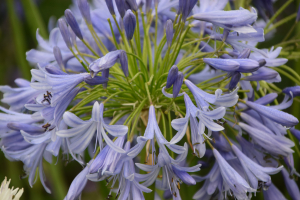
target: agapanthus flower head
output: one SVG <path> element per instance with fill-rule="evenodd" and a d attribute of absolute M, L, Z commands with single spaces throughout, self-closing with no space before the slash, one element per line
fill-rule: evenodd
<path fill-rule="evenodd" d="M 297 148 L 292 149 L 295 145 L 292 135 L 300 139 L 299 131 L 295 127 L 299 120 L 287 111 L 297 99 L 300 86 L 281 88 L 273 83 L 281 82 L 281 74 L 298 85 L 298 75 L 291 68 L 287 58 L 296 59 L 298 55 L 294 47 L 293 26 L 280 45 L 273 44 L 276 48 L 258 49 L 271 43 L 268 32 L 273 31 L 296 15 L 292 15 L 286 18 L 281 15 L 292 1 L 286 2 L 264 26 L 257 22 L 257 11 L 244 2 L 238 4 L 247 6 L 236 11 L 232 1 L 224 0 L 87 0 L 78 0 L 64 12 L 64 17 L 49 25 L 49 40 L 42 37 L 37 29 L 36 36 L 38 47 L 27 52 L 26 59 L 33 65 L 30 81 L 19 78 L 15 80 L 17 87 L 0 86 L 3 96 L 2 101 L 9 109 L 0 106 L 0 147 L 8 161 L 22 161 L 30 187 L 34 184 L 38 170 L 40 181 L 49 194 L 53 183 L 46 184 L 43 163 L 51 163 L 54 155 L 59 160 L 61 156 L 82 165 L 84 169 L 75 177 L 64 200 L 79 199 L 89 179 L 94 182 L 106 181 L 109 192 L 108 197 L 121 200 L 134 199 L 149 199 L 148 194 L 157 198 L 189 199 L 190 193 L 184 196 L 181 191 L 188 187 L 197 189 L 193 199 L 225 199 L 230 198 L 248 200 L 262 189 L 266 199 L 285 199 L 271 181 L 271 176 L 281 170 L 289 193 L 296 200 L 299 191 L 291 177 L 297 174 Z M 271 0 L 255 1 L 261 16 L 266 12 L 273 13 Z M 202 163 L 207 172 L 203 177 L 203 169 L 199 172 Z M 195 182 L 204 182 L 200 189 Z M 154 190 L 160 190 L 164 190 L 164 195 Z M 288 172 L 283 168 L 283 162 Z"/>

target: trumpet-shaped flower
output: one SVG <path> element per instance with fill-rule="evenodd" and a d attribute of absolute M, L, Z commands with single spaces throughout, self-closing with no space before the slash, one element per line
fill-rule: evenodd
<path fill-rule="evenodd" d="M 259 165 L 253 161 L 244 154 L 233 144 L 232 147 L 232 149 L 235 154 L 238 158 L 247 176 L 249 181 L 252 188 L 257 189 L 258 189 L 258 181 L 261 181 L 265 183 L 269 183 L 271 180 L 269 174 L 275 174 L 279 172 L 283 167 L 284 166 L 281 166 L 277 168 L 267 167 L 263 167 Z"/>
<path fill-rule="evenodd" d="M 296 182 L 295 181 L 289 174 L 285 168 L 283 168 L 282 171 L 281 170 L 283 176 L 286 187 L 289 194 L 291 196 L 292 200 L 296 200 L 299 199 L 300 195 L 300 192 Z"/>
<path fill-rule="evenodd" d="M 162 147 L 161 146 L 156 165 L 148 165 L 136 163 L 136 166 L 144 171 L 151 172 L 145 175 L 140 175 L 138 176 L 141 181 L 146 181 L 142 184 L 146 187 L 152 185 L 161 169 L 163 174 L 161 184 L 157 187 L 164 190 L 169 190 L 173 194 L 173 198 L 177 199 L 181 199 L 179 191 L 180 189 L 180 183 L 181 181 L 189 185 L 194 185 L 196 184 L 195 180 L 186 172 L 195 172 L 200 170 L 201 163 L 193 167 L 183 167 L 178 164 L 186 158 L 188 149 L 186 143 L 184 146 L 185 152 L 182 154 L 175 160 L 169 155 L 165 147 Z"/>
<path fill-rule="evenodd" d="M 79 154 L 83 152 L 87 147 L 95 135 L 99 143 L 100 149 L 103 149 L 103 143 L 102 139 L 114 150 L 121 153 L 126 153 L 123 149 L 115 145 L 112 141 L 107 135 L 106 131 L 111 135 L 115 137 L 123 136 L 127 133 L 128 129 L 126 126 L 120 125 L 110 125 L 106 124 L 103 118 L 103 113 L 104 105 L 102 102 L 99 106 L 99 102 L 95 102 L 93 108 L 91 119 L 87 121 L 82 120 L 73 113 L 67 112 L 64 114 L 63 118 L 66 124 L 73 128 L 66 130 L 61 130 L 55 133 L 60 137 L 69 138 L 70 144 L 70 150 L 74 153 Z"/>
<path fill-rule="evenodd" d="M 256 190 L 250 187 L 250 186 L 244 178 L 234 169 L 228 163 L 221 155 L 216 149 L 212 149 L 217 162 L 219 166 L 220 171 L 223 178 L 223 182 L 225 193 L 230 190 L 231 190 L 235 198 L 239 199 L 244 200 L 248 199 L 247 194 L 247 192 L 251 193 L 256 191 Z"/>
<path fill-rule="evenodd" d="M 296 125 L 299 123 L 298 119 L 291 115 L 285 112 L 275 109 L 271 107 L 261 105 L 253 102 L 248 101 L 247 100 L 246 105 L 260 114 L 270 119 L 271 120 L 284 126 L 291 127 Z"/>
<path fill-rule="evenodd" d="M 286 200 L 286 198 L 284 196 L 276 186 L 272 183 L 271 184 L 268 189 L 263 191 L 263 195 L 265 200 Z"/>
<path fill-rule="evenodd" d="M 0 86 L 0 91 L 3 92 L 3 97 L 2 102 L 7 104 L 10 106 L 10 110 L 19 111 L 23 110 L 24 109 L 24 105 L 29 102 L 34 100 L 34 98 L 41 92 L 30 87 L 30 82 L 24 79 L 19 78 L 15 80 L 15 83 L 20 87 L 18 88 L 12 88 L 9 86 Z"/>
<path fill-rule="evenodd" d="M 93 162 L 93 160 L 91 160 L 87 165 L 75 178 L 72 182 L 68 192 L 64 200 L 72 200 L 79 199 L 83 190 L 84 189 L 86 185 L 88 180 L 87 177 L 86 177 L 89 171 L 90 166 Z"/>
<path fill-rule="evenodd" d="M 292 146 L 293 148 L 294 144 L 292 141 L 285 137 L 280 135 L 272 135 L 266 132 L 253 127 L 248 125 L 241 122 L 240 121 L 239 125 L 242 129 L 246 131 L 258 145 L 265 149 L 269 153 L 276 155 L 280 155 L 287 156 L 292 153 L 294 152 L 291 148 Z"/>
<path fill-rule="evenodd" d="M 204 137 L 205 133 L 204 132 L 206 127 L 211 131 L 217 131 L 225 129 L 212 120 L 217 120 L 222 118 L 225 114 L 225 107 L 220 107 L 212 111 L 203 111 L 196 107 L 195 106 L 189 97 L 185 92 L 184 97 L 186 108 L 186 113 L 185 118 L 176 119 L 171 122 L 173 128 L 179 132 L 175 135 L 169 143 L 174 144 L 181 140 L 185 134 L 188 126 L 188 122 L 190 121 L 192 141 L 194 152 L 200 158 L 204 156 L 206 147 L 205 149 Z M 200 121 L 198 123 L 197 117 Z"/>
<path fill-rule="evenodd" d="M 243 33 L 247 33 L 256 32 L 254 28 L 249 25 L 252 24 L 256 21 L 257 17 L 257 14 L 254 8 L 252 8 L 252 13 L 248 10 L 241 8 L 239 9 L 241 10 L 225 11 L 211 11 L 200 13 L 194 14 L 192 17 L 195 19 L 203 21 L 209 22 L 220 27 L 222 27 L 229 30 L 232 30 Z"/>
<path fill-rule="evenodd" d="M 209 103 L 219 106 L 230 107 L 236 104 L 238 99 L 237 90 L 237 89 L 232 92 L 231 93 L 222 95 L 222 90 L 218 89 L 215 91 L 215 95 L 211 94 L 209 94 L 205 92 L 196 86 L 191 82 L 189 80 L 185 80 L 184 82 L 192 93 L 197 103 L 198 107 L 202 109 L 203 110 L 207 110 L 209 106 L 208 102 Z"/>

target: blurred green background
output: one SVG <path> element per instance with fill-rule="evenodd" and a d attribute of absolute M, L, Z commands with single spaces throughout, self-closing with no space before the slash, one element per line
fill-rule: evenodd
<path fill-rule="evenodd" d="M 25 52 L 37 46 L 37 42 L 35 38 L 36 29 L 40 27 L 40 33 L 44 38 L 48 38 L 48 23 L 51 16 L 57 19 L 63 15 L 65 9 L 67 9 L 72 2 L 71 0 L 1 0 L 0 5 L 0 66 L 1 70 L 0 75 L 0 85 L 8 84 L 14 87 L 14 78 L 23 77 L 30 79 L 30 69 L 32 68 L 26 60 Z M 43 199 L 47 200 L 54 199 L 63 199 L 67 192 L 69 186 L 74 178 L 83 169 L 80 165 L 74 162 L 67 163 L 60 156 L 58 160 L 54 159 L 52 166 L 44 161 L 44 166 L 47 180 L 47 184 L 52 189 L 52 194 L 46 194 L 38 178 L 33 188 L 30 188 L 27 178 L 19 179 L 24 174 L 21 162 L 9 162 L 0 151 L 0 183 L 6 175 L 11 180 L 11 185 L 15 187 L 24 188 L 24 193 L 21 199 L 39 200 Z M 299 41 L 300 37 L 300 24 L 298 23 L 290 38 L 297 41 L 291 44 L 288 49 L 284 51 L 286 57 L 291 59 L 286 65 L 292 68 L 300 74 L 300 61 L 297 56 L 293 56 L 292 52 L 300 53 Z M 82 195 L 82 199 L 106 199 L 108 192 L 104 183 L 96 183 L 89 182 Z M 269 41 L 259 44 L 259 48 L 268 48 L 281 42 L 289 30 L 293 25 L 295 20 L 293 19 L 278 28 L 275 36 Z M 295 0 L 285 11 L 278 16 L 277 21 L 297 12 L 298 7 L 300 2 Z M 271 178 L 276 185 L 289 199 L 280 173 Z M 190 199 L 200 185 L 198 183 L 196 186 L 184 187 L 181 192 L 184 192 L 183 199 Z M 299 100 L 296 100 L 289 111 L 299 119 L 300 117 Z M 294 83 L 282 75 L 282 82 L 277 85 L 281 88 L 294 85 Z M 277 0 L 274 6 L 275 13 L 286 1 L 284 0 Z M 295 164 L 297 171 L 300 171 L 299 164 L 299 157 L 295 153 Z M 236 0 L 236 5 L 244 3 L 249 4 L 251 1 Z M 259 192 L 256 199 L 261 199 L 263 196 Z M 297 147 L 300 142 L 297 141 Z"/>

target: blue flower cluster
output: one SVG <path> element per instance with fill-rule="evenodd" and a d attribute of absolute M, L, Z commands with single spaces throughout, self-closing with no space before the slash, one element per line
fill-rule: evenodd
<path fill-rule="evenodd" d="M 95 0 L 90 3 L 86 0 L 77 0 L 57 22 L 57 27 L 51 30 L 49 40 L 44 39 L 36 32 L 39 48 L 26 52 L 27 60 L 33 65 L 31 82 L 20 78 L 14 80 L 18 87 L 0 86 L 3 96 L 2 102 L 9 105 L 9 109 L 0 106 L 0 146 L 7 159 L 22 162 L 31 187 L 34 183 L 37 169 L 45 191 L 51 193 L 45 182 L 43 159 L 51 164 L 53 156 L 58 157 L 60 153 L 69 156 L 84 167 L 71 184 L 65 200 L 79 199 L 88 180 L 96 182 L 107 180 L 110 190 L 108 198 L 113 197 L 120 200 L 131 199 L 145 199 L 144 194 L 164 189 L 164 198 L 180 199 L 181 184 L 194 185 L 198 182 L 205 182 L 194 195 L 193 199 L 226 199 L 231 195 L 234 199 L 247 200 L 262 191 L 266 200 L 280 200 L 285 198 L 272 182 L 271 175 L 281 172 L 288 191 L 293 199 L 299 199 L 300 192 L 292 176 L 300 176 L 294 167 L 292 133 L 300 141 L 300 131 L 294 128 L 299 123 L 298 119 L 283 110 L 292 106 L 294 96 L 300 96 L 300 86 L 289 87 L 282 90 L 273 84 L 282 81 L 278 68 L 288 62 L 287 58 L 278 58 L 282 48 L 258 49 L 256 44 L 265 40 L 264 29 L 256 25 L 258 15 L 255 8 L 241 8 L 236 10 L 232 1 L 222 0 Z M 264 10 L 272 11 L 272 1 L 254 1 L 265 19 Z M 210 169 L 206 176 L 200 176 L 200 167 Z M 284 95 L 282 102 L 278 104 L 277 95 Z M 163 198 L 156 194 L 156 199 Z"/>

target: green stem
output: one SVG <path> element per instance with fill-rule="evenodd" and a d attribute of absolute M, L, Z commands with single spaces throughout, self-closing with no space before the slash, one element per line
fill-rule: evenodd
<path fill-rule="evenodd" d="M 277 15 L 278 17 L 280 13 L 281 14 L 289 4 L 290 4 L 295 0 L 291 0 L 287 1 L 283 6 L 281 6 L 278 10 L 272 17 L 266 25 L 265 28 L 265 30 L 268 29 L 271 24 L 277 17 Z"/>
<path fill-rule="evenodd" d="M 113 40 L 116 48 L 119 49 L 119 47 L 115 36 L 111 22 L 112 21 L 108 18 L 107 20 L 109 24 L 112 36 L 113 36 Z"/>
<path fill-rule="evenodd" d="M 30 74 L 30 68 L 26 60 L 25 54 L 26 50 L 26 46 L 24 42 L 25 41 L 21 23 L 17 16 L 15 12 L 14 1 L 10 0 L 6 0 L 8 13 L 12 32 L 13 34 L 13 38 L 15 49 L 15 60 L 18 66 L 22 73 L 22 77 L 26 78 L 24 79 L 29 79 L 31 75 Z"/>
<path fill-rule="evenodd" d="M 271 27 L 269 29 L 265 30 L 265 35 L 271 31 L 272 30 L 286 23 L 291 20 L 297 16 L 297 13 L 295 13 L 283 19 L 276 23 Z"/>

